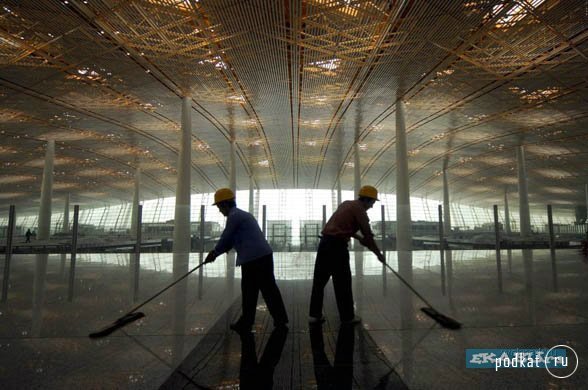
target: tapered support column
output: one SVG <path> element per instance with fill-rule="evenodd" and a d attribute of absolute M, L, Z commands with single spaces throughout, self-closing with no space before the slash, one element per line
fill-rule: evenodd
<path fill-rule="evenodd" d="M 356 116 L 354 135 L 354 187 L 355 197 L 357 197 L 359 190 L 361 186 L 360 165 L 359 132 L 361 124 L 361 112 L 359 109 Z"/>
<path fill-rule="evenodd" d="M 137 235 L 138 211 L 139 206 L 140 190 L 140 177 L 141 173 L 139 168 L 137 168 L 135 176 L 134 191 L 132 207 L 131 220 L 131 228 L 130 233 L 133 238 Z"/>
<path fill-rule="evenodd" d="M 409 186 L 407 147 L 406 127 L 405 122 L 405 109 L 403 100 L 398 100 L 396 104 L 396 163 L 397 167 L 396 178 L 396 196 L 397 218 L 397 227 L 396 238 L 398 251 L 408 251 L 412 248 L 411 225 L 410 197 Z"/>
<path fill-rule="evenodd" d="M 588 184 L 585 184 L 585 193 L 586 215 L 585 223 L 587 223 L 588 225 Z"/>
<path fill-rule="evenodd" d="M 354 187 L 355 197 L 357 198 L 359 190 L 361 186 L 360 168 L 359 147 L 358 143 L 356 142 L 355 141 L 354 148 Z"/>
<path fill-rule="evenodd" d="M 50 237 L 51 209 L 53 174 L 55 151 L 55 144 L 54 140 L 49 140 L 47 144 L 41 191 L 40 208 L 38 222 L 38 240 L 48 240 Z M 34 268 L 32 321 L 31 332 L 32 336 L 36 337 L 40 336 L 42 325 L 42 311 L 44 303 L 46 274 L 47 270 L 48 254 L 37 254 Z"/>
<path fill-rule="evenodd" d="M 180 147 L 178 159 L 176 195 L 175 216 L 175 225 L 173 237 L 173 253 L 188 253 L 190 250 L 190 207 L 191 169 L 191 98 L 184 97 L 182 103 L 182 112 L 181 135 Z"/>
<path fill-rule="evenodd" d="M 254 212 L 254 187 L 253 176 L 250 176 L 249 179 L 249 202 L 248 209 L 249 213 L 253 214 Z"/>
<path fill-rule="evenodd" d="M 236 182 L 237 178 L 236 173 L 236 140 L 234 120 L 235 120 L 234 110 L 234 106 L 230 103 L 227 108 L 228 108 L 229 132 L 230 150 L 229 163 L 230 161 L 229 180 L 229 187 L 236 195 L 237 186 Z"/>
<path fill-rule="evenodd" d="M 511 234 L 511 230 L 510 215 L 508 201 L 508 189 L 509 188 L 505 187 L 504 198 L 505 222 L 505 232 L 507 236 Z"/>
<path fill-rule="evenodd" d="M 9 209 L 8 228 L 6 232 L 5 255 L 2 290 L 2 294 L 1 301 L 6 303 L 10 276 L 10 267 L 13 241 L 15 221 L 16 217 L 15 210 L 15 205 L 10 205 Z"/>
<path fill-rule="evenodd" d="M 45 240 L 49 239 L 50 235 L 51 211 L 52 190 L 53 180 L 53 171 L 55 152 L 55 140 L 49 140 L 47 144 L 44 169 L 43 174 L 41 192 L 40 206 L 38 222 L 38 240 Z"/>
<path fill-rule="evenodd" d="M 181 135 L 178 158 L 175 215 L 175 225 L 173 235 L 173 279 L 175 280 L 187 273 L 189 268 L 190 243 L 191 172 L 191 97 L 183 97 L 182 104 Z M 184 279 L 174 287 L 173 309 L 174 315 L 172 319 L 172 332 L 176 335 L 172 352 L 175 365 L 181 359 L 183 347 L 183 336 L 185 332 L 185 326 L 187 283 L 187 279 Z"/>
<path fill-rule="evenodd" d="M 229 184 L 229 188 L 236 194 L 237 189 L 236 178 L 236 149 L 235 136 L 233 128 L 231 122 L 231 126 L 230 130 L 231 134 L 230 145 L 230 161 Z M 233 279 L 234 278 L 235 256 L 235 251 L 231 251 L 226 254 L 227 263 L 226 261 L 227 277 Z M 231 121 L 232 123 L 232 109 L 230 112 Z"/>
<path fill-rule="evenodd" d="M 65 197 L 64 213 L 63 217 L 63 221 L 62 232 L 65 233 L 69 233 L 69 217 L 70 199 L 70 195 L 68 192 Z"/>
<path fill-rule="evenodd" d="M 520 227 L 520 233 L 522 237 L 526 237 L 531 234 L 530 217 L 528 198 L 528 188 L 526 166 L 524 148 L 522 145 L 517 148 L 517 157 L 518 179 L 519 201 Z"/>
<path fill-rule="evenodd" d="M 237 187 L 236 180 L 236 147 L 234 138 L 233 138 L 230 143 L 230 167 L 229 188 L 236 194 Z"/>
<path fill-rule="evenodd" d="M 364 265 L 363 246 L 356 240 L 352 240 L 355 260 L 356 291 L 363 291 L 363 282 L 364 268 L 363 270 Z M 361 187 L 360 164 L 358 138 L 358 130 L 360 119 L 359 117 L 356 126 L 356 141 L 354 146 L 355 150 L 354 173 L 355 198 L 357 198 Z M 357 303 L 360 307 L 363 306 L 361 294 L 357 298 Z M 323 227 L 326 222 L 326 210 L 323 208 L 323 216 L 324 220 Z"/>
<path fill-rule="evenodd" d="M 360 121 L 361 121 L 359 112 L 356 118 L 355 134 L 354 153 L 354 187 L 355 199 L 357 199 L 361 185 L 360 165 L 359 146 L 358 142 Z M 352 240 L 353 244 L 352 244 L 354 251 L 362 248 L 356 240 Z M 356 256 L 356 268 L 360 266 L 359 263 L 363 264 L 360 259 Z"/>
<path fill-rule="evenodd" d="M 342 194 L 340 178 L 338 178 L 337 181 L 337 206 L 341 204 L 342 200 Z"/>
<path fill-rule="evenodd" d="M 444 231 L 447 236 L 450 236 L 451 232 L 451 222 L 450 205 L 449 192 L 447 171 L 445 168 L 443 171 L 443 219 L 443 223 Z"/>

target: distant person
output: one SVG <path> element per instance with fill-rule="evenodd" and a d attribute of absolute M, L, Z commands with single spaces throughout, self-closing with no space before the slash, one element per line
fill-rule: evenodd
<path fill-rule="evenodd" d="M 345 324 L 352 324 L 361 322 L 361 318 L 355 315 L 351 280 L 350 259 L 348 245 L 351 237 L 358 239 L 360 243 L 376 254 L 379 261 L 385 262 L 384 256 L 380 251 L 374 240 L 372 231 L 370 227 L 367 212 L 377 200 L 378 190 L 371 186 L 362 186 L 359 192 L 358 199 L 341 203 L 322 230 L 316 257 L 309 313 L 309 324 L 319 324 L 324 321 L 323 308 L 324 288 L 332 276 L 333 284 L 338 309 L 341 322 Z M 358 231 L 362 233 L 362 238 L 357 235 Z"/>
<path fill-rule="evenodd" d="M 25 232 L 26 241 L 24 242 L 29 243 L 31 242 L 31 239 L 32 233 L 30 229 L 27 229 L 26 234 Z"/>
<path fill-rule="evenodd" d="M 237 254 L 236 265 L 241 266 L 242 274 L 241 284 L 242 298 L 242 316 L 234 323 L 229 326 L 237 332 L 250 332 L 254 323 L 259 290 L 261 292 L 270 313 L 273 318 L 275 327 L 286 327 L 288 319 L 280 291 L 276 283 L 274 273 L 273 252 L 253 215 L 236 207 L 235 195 L 231 189 L 223 188 L 215 192 L 214 203 L 222 214 L 227 217 L 226 227 L 214 249 L 208 253 L 204 263 L 212 262 L 220 255 L 235 247 Z"/>

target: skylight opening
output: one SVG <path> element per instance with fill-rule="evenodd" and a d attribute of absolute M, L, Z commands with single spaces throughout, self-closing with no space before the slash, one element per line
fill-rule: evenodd
<path fill-rule="evenodd" d="M 0 43 L 3 44 L 8 45 L 14 47 L 19 47 L 20 45 L 16 42 L 6 38 L 0 37 Z"/>
<path fill-rule="evenodd" d="M 439 77 L 453 74 L 454 72 L 454 70 L 452 69 L 444 69 L 446 70 L 436 72 L 436 75 Z"/>
<path fill-rule="evenodd" d="M 215 68 L 220 69 L 227 69 L 228 67 L 227 65 L 218 54 L 213 57 L 198 61 L 198 64 L 203 65 L 207 63 L 211 63 L 214 64 Z M 209 54 L 211 54 L 210 51 Z"/>
<path fill-rule="evenodd" d="M 549 87 L 542 89 L 538 89 L 534 91 L 529 91 L 523 88 L 513 86 L 508 89 L 513 93 L 519 95 L 520 99 L 529 103 L 541 100 L 549 99 L 552 95 L 556 95 L 561 93 L 561 88 L 557 87 Z"/>
<path fill-rule="evenodd" d="M 32 181 L 36 180 L 36 176 L 26 175 L 15 175 L 13 176 L 6 176 L 0 177 L 0 184 L 11 184 Z"/>
<path fill-rule="evenodd" d="M 301 123 L 303 127 L 315 128 L 319 128 L 321 125 L 321 120 L 317 119 L 313 120 L 303 120 Z"/>
<path fill-rule="evenodd" d="M 262 141 L 258 139 L 256 140 L 250 141 L 248 144 L 249 147 L 261 146 L 262 145 Z"/>
<path fill-rule="evenodd" d="M 343 14 L 347 16 L 353 17 L 357 17 L 359 13 L 358 7 L 354 5 L 355 0 L 310 0 L 310 2 L 316 4 L 325 6 Z"/>
<path fill-rule="evenodd" d="M 529 8 L 534 10 L 535 9 L 545 2 L 545 0 L 518 0 L 515 5 L 510 8 L 506 13 L 506 15 L 500 18 L 496 23 L 496 27 L 503 29 L 512 27 L 527 16 L 530 14 Z M 491 12 L 487 15 L 488 19 L 492 17 L 503 10 L 507 5 L 505 2 L 494 6 Z"/>
<path fill-rule="evenodd" d="M 169 3 L 164 3 L 160 0 L 148 0 L 150 3 L 162 6 L 171 6 L 175 7 L 180 10 L 185 11 L 190 11 L 192 10 L 192 6 L 190 0 L 176 0 Z M 200 0 L 194 0 L 194 3 L 199 3 Z"/>
<path fill-rule="evenodd" d="M 245 102 L 245 100 L 244 96 L 240 95 L 231 95 L 227 97 L 227 101 L 229 102 L 236 103 L 241 103 Z"/>
<path fill-rule="evenodd" d="M 205 151 L 209 149 L 210 149 L 210 147 L 207 143 L 203 142 L 199 142 L 195 144 L 196 148 L 197 149 L 201 151 Z"/>
<path fill-rule="evenodd" d="M 310 66 L 318 67 L 324 69 L 332 71 L 337 69 L 340 65 L 341 60 L 337 58 L 333 58 L 333 59 L 321 61 L 317 61 L 309 63 Z"/>

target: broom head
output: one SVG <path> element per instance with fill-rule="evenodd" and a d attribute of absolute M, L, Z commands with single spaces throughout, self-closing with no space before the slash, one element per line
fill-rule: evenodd
<path fill-rule="evenodd" d="M 445 328 L 450 329 L 460 329 L 462 324 L 455 320 L 440 313 L 432 307 L 424 307 L 420 309 L 422 311 L 438 323 Z"/>
<path fill-rule="evenodd" d="M 90 338 L 99 338 L 104 337 L 119 329 L 128 324 L 145 316 L 144 312 L 133 312 L 125 315 L 121 317 L 111 324 L 97 331 L 90 334 L 89 335 Z"/>

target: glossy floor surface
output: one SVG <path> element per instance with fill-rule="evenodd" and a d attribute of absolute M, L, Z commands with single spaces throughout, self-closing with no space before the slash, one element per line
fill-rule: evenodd
<path fill-rule="evenodd" d="M 78 257 L 72 282 L 69 257 L 58 255 L 14 255 L 10 263 L 10 282 L 6 301 L 0 304 L 0 389 L 71 389 L 75 388 L 170 389 L 203 389 L 272 388 L 278 389 L 349 388 L 367 389 L 408 388 L 412 389 L 521 388 L 586 388 L 588 348 L 588 261 L 576 250 L 558 250 L 554 263 L 548 250 L 502 251 L 498 270 L 495 251 L 446 251 L 442 264 L 439 252 L 422 251 L 400 254 L 393 252 L 387 254 L 389 265 L 398 270 L 437 310 L 463 323 L 461 331 L 443 329 L 420 310 L 425 304 L 368 253 L 352 253 L 353 289 L 357 313 L 364 321 L 355 327 L 340 325 L 331 283 L 325 288 L 325 324 L 311 327 L 306 323 L 315 253 L 275 253 L 275 272 L 290 318 L 289 330 L 276 329 L 260 296 L 254 332 L 240 335 L 230 330 L 228 325 L 240 315 L 240 268 L 228 267 L 224 257 L 199 269 L 140 309 L 147 316 L 104 338 L 93 340 L 87 334 L 109 324 L 199 263 L 199 253 L 186 258 L 169 254 L 142 254 L 138 263 L 130 254 L 85 254 Z M 556 379 L 545 368 L 466 369 L 466 348 L 549 348 L 562 344 L 572 347 L 578 355 L 578 369 L 566 379 Z"/>

